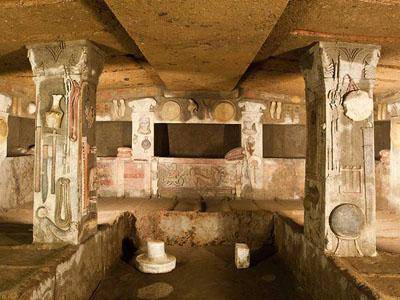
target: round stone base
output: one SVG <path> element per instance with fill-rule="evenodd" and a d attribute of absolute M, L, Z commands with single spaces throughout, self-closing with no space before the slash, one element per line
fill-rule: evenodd
<path fill-rule="evenodd" d="M 144 273 L 149 273 L 153 274 L 166 273 L 172 271 L 176 266 L 176 259 L 174 256 L 170 255 L 166 255 L 165 257 L 151 260 L 148 258 L 147 254 L 141 254 L 136 257 L 136 266 L 138 270 Z"/>

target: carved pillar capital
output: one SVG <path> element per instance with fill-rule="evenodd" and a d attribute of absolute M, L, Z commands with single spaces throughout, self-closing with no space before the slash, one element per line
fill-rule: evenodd
<path fill-rule="evenodd" d="M 149 113 L 153 112 L 155 107 L 157 103 L 155 99 L 153 98 L 143 98 L 141 99 L 133 100 L 128 103 L 128 105 L 131 109 L 133 114 L 134 113 Z"/>
<path fill-rule="evenodd" d="M 34 76 L 40 77 L 59 76 L 79 76 L 84 80 L 97 84 L 100 75 L 103 67 L 104 59 L 104 53 L 96 46 L 92 42 L 85 40 L 80 40 L 78 41 L 59 41 L 51 43 L 28 45 L 28 58 L 29 58 Z"/>
<path fill-rule="evenodd" d="M 243 100 L 238 103 L 238 106 L 242 109 L 242 113 L 259 114 L 263 114 L 263 113 L 266 109 L 266 108 L 265 104 L 257 102 L 255 102 L 247 100 Z"/>

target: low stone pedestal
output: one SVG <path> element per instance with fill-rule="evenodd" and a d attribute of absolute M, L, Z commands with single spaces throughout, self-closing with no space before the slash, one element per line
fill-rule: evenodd
<path fill-rule="evenodd" d="M 147 241 L 147 253 L 141 254 L 136 257 L 136 265 L 138 270 L 144 273 L 153 273 L 151 274 L 166 273 L 172 271 L 176 266 L 176 258 L 171 255 L 166 255 L 164 247 L 164 242 L 160 241 Z"/>
<path fill-rule="evenodd" d="M 250 251 L 248 245 L 244 243 L 236 243 L 235 246 L 235 264 L 237 268 L 237 269 L 241 269 L 248 268 L 250 265 Z"/>

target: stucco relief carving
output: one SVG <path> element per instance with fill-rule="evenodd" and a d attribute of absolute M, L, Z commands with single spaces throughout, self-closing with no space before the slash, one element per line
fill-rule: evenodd
<path fill-rule="evenodd" d="M 205 190 L 225 188 L 226 189 L 235 189 L 235 174 L 234 165 L 227 169 L 223 166 L 206 164 L 200 164 L 182 163 L 178 164 L 174 163 L 166 163 L 160 162 L 158 166 L 158 184 L 160 189 L 177 188 L 190 188 L 198 191 Z"/>
<path fill-rule="evenodd" d="M 97 80 L 102 68 L 103 56 L 100 50 L 88 42 L 83 41 L 77 42 L 63 42 L 30 46 L 28 51 L 34 74 L 37 92 L 36 107 L 35 158 L 34 185 L 34 241 L 43 243 L 64 242 L 76 244 L 96 230 L 95 224 L 96 212 L 95 203 L 89 207 L 90 198 L 97 192 L 91 190 L 90 181 L 94 181 L 95 173 L 90 173 L 91 169 L 95 167 L 95 151 L 90 144 L 95 144 L 93 126 L 95 119 L 95 100 Z"/>
<path fill-rule="evenodd" d="M 188 102 L 188 109 L 191 118 L 197 118 L 197 114 L 199 110 L 199 105 L 195 100 L 191 99 L 189 99 Z"/>
<path fill-rule="evenodd" d="M 270 109 L 269 111 L 271 119 L 281 120 L 282 108 L 282 102 L 280 102 L 272 101 L 270 104 Z"/>
<path fill-rule="evenodd" d="M 263 165 L 261 162 L 263 155 L 262 124 L 262 119 L 266 106 L 261 103 L 248 101 L 239 102 L 239 105 L 242 109 L 242 138 L 241 136 L 242 146 L 245 151 L 245 157 L 243 161 L 242 176 L 242 181 L 243 189 L 247 186 L 252 191 L 261 190 L 263 183 Z"/>
<path fill-rule="evenodd" d="M 154 128 L 155 111 L 157 103 L 155 99 L 151 98 L 143 98 L 145 99 L 140 99 L 129 102 L 129 106 L 132 110 L 132 152 L 134 158 L 144 159 L 149 161 L 154 154 L 154 133 L 153 126 Z"/>
<path fill-rule="evenodd" d="M 88 127 L 91 129 L 95 121 L 95 117 L 96 115 L 95 111 L 95 107 L 91 105 L 88 103 L 86 103 L 84 112 Z"/>
<path fill-rule="evenodd" d="M 326 251 L 341 256 L 375 255 L 374 221 L 375 215 L 374 208 L 375 194 L 373 138 L 373 111 L 372 90 L 374 83 L 375 70 L 379 57 L 379 46 L 321 42 L 310 49 L 303 59 L 302 67 L 306 83 L 306 93 L 308 142 L 306 176 L 305 215 L 305 232 L 307 237 Z M 353 231 L 356 218 L 359 234 L 350 236 L 342 233 Z M 319 200 L 315 203 L 314 187 L 318 189 Z M 323 216 L 326 212 L 330 215 L 330 224 Z M 348 246 L 343 240 L 350 241 Z"/>
<path fill-rule="evenodd" d="M 331 213 L 329 217 L 330 228 L 338 239 L 337 242 L 336 247 L 333 252 L 333 254 L 339 253 L 341 247 L 349 248 L 353 248 L 352 252 L 362 256 L 363 254 L 358 241 L 363 230 L 365 225 L 365 219 L 363 211 L 357 206 L 353 204 L 349 203 L 343 203 L 334 208 Z"/>
<path fill-rule="evenodd" d="M 178 122 L 197 123 L 237 123 L 239 119 L 240 115 L 238 107 L 237 99 L 209 99 L 199 98 L 193 99 L 157 97 L 157 104 L 154 108 L 155 118 L 155 122 L 170 122 L 174 123 Z"/>
<path fill-rule="evenodd" d="M 151 125 L 150 118 L 151 117 L 143 116 L 141 117 L 140 117 L 138 126 L 137 133 L 144 135 L 148 135 L 151 134 L 151 130 L 150 125 Z"/>
<path fill-rule="evenodd" d="M 126 110 L 126 106 L 125 101 L 126 100 L 122 99 L 117 100 L 115 98 L 112 102 L 111 109 L 111 115 L 113 120 L 119 120 L 124 118 Z"/>
<path fill-rule="evenodd" d="M 214 105 L 212 109 L 212 113 L 213 119 L 214 119 L 220 122 L 228 122 L 234 119 L 236 115 L 237 114 L 235 105 L 231 101 L 225 100 L 218 102 Z"/>
<path fill-rule="evenodd" d="M 181 106 L 175 101 L 170 100 L 165 102 L 161 105 L 161 108 L 159 114 L 161 119 L 167 121 L 171 121 L 180 119 L 181 113 Z"/>

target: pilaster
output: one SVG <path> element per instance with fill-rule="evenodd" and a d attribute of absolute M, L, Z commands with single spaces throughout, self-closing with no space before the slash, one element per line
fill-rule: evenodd
<path fill-rule="evenodd" d="M 144 98 L 129 102 L 128 106 L 131 108 L 132 112 L 131 116 L 132 120 L 132 152 L 134 160 L 142 160 L 147 161 L 146 165 L 147 169 L 146 174 L 152 174 L 148 177 L 149 181 L 145 188 L 148 195 L 157 193 L 157 160 L 153 160 L 154 154 L 154 124 L 155 116 L 154 109 L 157 103 L 155 99 L 151 98 Z"/>
<path fill-rule="evenodd" d="M 243 187 L 247 185 L 251 188 L 253 195 L 255 195 L 263 189 L 263 127 L 262 120 L 263 112 L 266 108 L 264 104 L 250 101 L 241 101 L 238 106 L 242 109 L 241 128 L 241 144 L 245 151 L 245 155 L 244 166 L 242 174 L 242 183 Z"/>

